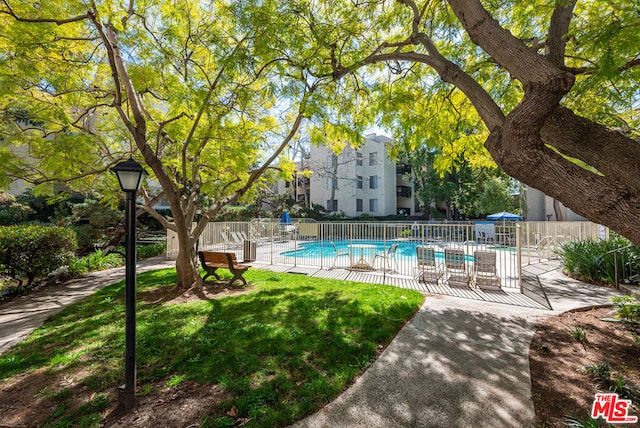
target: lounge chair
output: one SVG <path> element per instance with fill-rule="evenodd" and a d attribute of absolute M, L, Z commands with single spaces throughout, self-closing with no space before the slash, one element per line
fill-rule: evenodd
<path fill-rule="evenodd" d="M 480 289 L 487 291 L 500 291 L 500 279 L 497 274 L 496 257 L 496 253 L 489 251 L 475 251 L 474 254 L 473 277 L 473 284 Z"/>
<path fill-rule="evenodd" d="M 380 258 L 383 262 L 383 269 L 387 269 L 391 272 L 397 272 L 398 265 L 395 256 L 398 248 L 398 244 L 392 244 L 386 253 L 379 253 L 374 256 L 373 265 L 375 265 L 376 260 Z M 396 268 L 391 268 L 393 264 Z"/>
<path fill-rule="evenodd" d="M 421 282 L 429 282 L 437 284 L 442 276 L 443 272 L 436 262 L 435 249 L 431 247 L 423 246 L 417 246 L 416 249 L 417 263 L 417 267 L 415 268 L 418 272 L 416 276 L 416 279 Z"/>
<path fill-rule="evenodd" d="M 234 237 L 234 241 L 232 242 L 229 238 L 226 232 L 221 231 L 220 234 L 224 243 L 226 249 L 227 248 L 240 248 L 242 245 L 242 243 L 238 241 L 237 237 Z"/>
<path fill-rule="evenodd" d="M 231 232 L 231 235 L 235 244 L 238 245 L 242 246 L 243 242 L 243 239 L 239 232 Z"/>
<path fill-rule="evenodd" d="M 345 256 L 350 258 L 350 253 L 348 250 L 344 250 L 340 251 L 337 247 L 334 242 L 331 242 L 334 252 L 334 260 L 331 269 L 333 269 L 337 267 L 339 258 L 341 257 L 345 257 Z"/>
<path fill-rule="evenodd" d="M 280 239 L 285 240 L 289 240 L 296 239 L 297 235 L 297 231 L 298 229 L 296 224 L 281 224 L 279 227 L 278 231 L 279 233 Z"/>
<path fill-rule="evenodd" d="M 444 280 L 446 284 L 452 287 L 468 287 L 470 283 L 470 277 L 465 260 L 465 254 L 463 250 L 447 248 L 444 251 L 445 258 L 444 267 Z"/>

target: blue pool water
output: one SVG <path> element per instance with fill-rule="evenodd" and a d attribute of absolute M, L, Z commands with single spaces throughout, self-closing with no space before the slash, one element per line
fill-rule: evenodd
<path fill-rule="evenodd" d="M 424 246 L 428 244 L 417 241 L 386 241 L 386 247 L 384 241 L 376 240 L 353 240 L 351 241 L 346 240 L 342 241 L 333 241 L 340 253 L 349 251 L 349 245 L 369 245 L 374 247 L 367 249 L 367 252 L 383 253 L 388 250 L 391 245 L 398 244 L 396 255 L 396 259 L 416 259 L 416 246 Z M 335 253 L 330 241 L 319 241 L 298 244 L 300 248 L 296 250 L 287 251 L 280 253 L 282 256 L 302 258 L 329 257 L 333 257 Z M 436 251 L 436 258 L 444 259 L 444 253 L 440 251 Z M 472 261 L 474 257 L 467 255 L 466 257 L 468 261 Z"/>

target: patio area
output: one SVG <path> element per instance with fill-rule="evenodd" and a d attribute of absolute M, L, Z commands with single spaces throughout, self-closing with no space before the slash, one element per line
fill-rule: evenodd
<path fill-rule="evenodd" d="M 260 262 L 251 262 L 251 266 L 260 269 L 317 277 L 359 282 L 391 285 L 396 287 L 416 290 L 428 294 L 443 295 L 530 308 L 543 309 L 549 309 L 549 304 L 535 273 L 540 270 L 532 265 L 527 267 L 523 276 L 523 292 L 502 290 L 490 292 L 474 287 L 463 288 L 459 287 L 452 287 L 439 283 L 421 282 L 413 278 L 400 275 L 386 274 L 379 272 L 357 271 L 345 269 L 320 269 L 311 267 L 276 265 Z"/>
<path fill-rule="evenodd" d="M 339 222 L 321 223 L 303 219 L 293 219 L 284 225 L 277 219 L 258 219 L 251 222 L 227 222 L 211 223 L 199 239 L 199 250 L 234 252 L 238 259 L 258 268 L 314 276 L 369 283 L 382 283 L 432 294 L 440 294 L 527 307 L 547 307 L 546 296 L 531 271 L 535 271 L 535 265 L 557 258 L 556 251 L 564 241 L 582 240 L 608 234 L 607 228 L 588 222 L 557 222 L 485 221 L 458 223 L 412 222 Z M 426 249 L 433 255 L 430 275 L 426 275 L 417 255 Z M 457 272 L 459 281 L 452 281 L 452 266 L 446 266 L 445 253 L 455 253 L 458 260 Z M 177 250 L 177 238 L 170 233 L 167 237 L 167 255 L 171 258 Z M 481 278 L 476 277 L 481 266 L 489 276 Z M 489 260 L 479 263 L 476 259 L 481 255 Z M 492 286 L 479 288 L 488 282 Z"/>

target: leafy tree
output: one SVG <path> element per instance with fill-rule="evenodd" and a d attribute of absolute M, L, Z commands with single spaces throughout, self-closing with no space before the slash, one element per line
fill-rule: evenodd
<path fill-rule="evenodd" d="M 451 172 L 461 158 L 473 169 L 497 163 L 507 174 L 557 199 L 577 213 L 612 228 L 640 244 L 640 227 L 636 220 L 640 198 L 638 127 L 638 6 L 635 1 L 621 2 L 562 0 L 518 1 L 514 0 L 384 1 L 201 1 L 178 0 L 160 4 L 147 0 L 125 2 L 82 0 L 35 2 L 0 0 L 0 98 L 5 146 L 0 148 L 5 174 L 0 180 L 18 176 L 38 185 L 38 191 L 51 190 L 55 183 L 72 183 L 75 189 L 95 189 L 106 195 L 116 187 L 113 177 L 102 173 L 131 154 L 145 161 L 162 192 L 142 192 L 149 208 L 157 198 L 165 198 L 171 207 L 173 220 L 158 219 L 179 235 L 178 275 L 181 287 L 198 282 L 195 242 L 208 220 L 223 207 L 247 197 L 269 167 L 291 141 L 304 118 L 312 123 L 311 141 L 335 147 L 343 141 L 359 141 L 362 130 L 374 120 L 403 136 L 404 151 L 415 151 L 423 141 L 434 142 L 445 155 L 435 165 Z M 293 162 L 283 156 L 280 167 L 285 176 L 293 171 Z M 189 228 L 198 207 L 204 212 L 194 231 Z"/>
<path fill-rule="evenodd" d="M 432 149 L 421 146 L 416 150 L 405 155 L 405 161 L 412 166 L 416 197 L 426 216 L 439 216 L 436 208 L 444 207 L 446 220 L 458 220 L 463 217 L 470 218 L 475 218 L 499 211 L 515 211 L 519 209 L 519 202 L 513 180 L 497 168 L 472 168 L 460 153 L 453 163 L 450 156 L 446 157 L 436 148 Z M 442 172 L 438 171 L 435 166 L 439 163 L 452 163 L 449 168 Z"/>
<path fill-rule="evenodd" d="M 341 103 L 352 110 L 351 105 L 368 104 L 359 117 L 378 117 L 382 125 L 396 128 L 404 138 L 405 151 L 414 150 L 424 141 L 439 141 L 444 153 L 465 153 L 465 160 L 475 167 L 492 160 L 483 155 L 483 145 L 498 165 L 510 176 L 555 198 L 574 211 L 593 221 L 607 225 L 640 245 L 640 226 L 637 221 L 640 197 L 640 145 L 638 141 L 638 86 L 640 67 L 637 47 L 640 42 L 638 1 L 621 2 L 562 0 L 518 1 L 468 0 L 430 1 L 403 0 L 395 2 L 341 2 L 328 10 L 311 3 L 296 8 L 308 23 L 307 32 L 322 26 L 324 35 L 314 46 L 319 63 L 314 74 L 351 78 L 340 93 L 352 100 Z M 457 157 L 450 157 L 452 166 Z"/>
<path fill-rule="evenodd" d="M 28 205 L 18 202 L 14 196 L 0 191 L 0 225 L 8 225 L 21 223 L 25 221 L 33 211 Z"/>
<path fill-rule="evenodd" d="M 183 0 L 160 3 L 144 0 L 123 3 L 75 0 L 67 1 L 30 2 L 3 0 L 0 4 L 0 23 L 4 31 L 0 43 L 0 104 L 3 111 L 4 148 L 0 149 L 0 159 L 6 163 L 4 179 L 20 177 L 36 185 L 36 192 L 53 192 L 55 184 L 66 183 L 76 190 L 94 190 L 115 202 L 116 180 L 106 172 L 118 162 L 133 155 L 145 163 L 158 190 L 142 189 L 146 210 L 179 236 L 179 251 L 176 264 L 179 286 L 188 287 L 199 282 L 194 243 L 209 221 L 225 206 L 249 197 L 253 188 L 293 138 L 304 117 L 312 113 L 313 94 L 326 80 L 305 73 L 304 58 L 291 58 L 289 47 L 304 44 L 305 34 L 289 33 L 291 13 L 283 15 L 274 10 L 278 4 Z M 151 207 L 164 197 L 173 211 L 171 221 L 154 212 Z M 285 174 L 293 169 L 285 157 L 279 166 Z M 196 229 L 190 227 L 198 209 L 203 212 Z"/>
<path fill-rule="evenodd" d="M 478 183 L 481 190 L 479 197 L 475 199 L 473 216 L 478 217 L 502 211 L 515 212 L 520 212 L 519 190 L 517 184 L 507 177 L 498 176 L 490 176 Z"/>

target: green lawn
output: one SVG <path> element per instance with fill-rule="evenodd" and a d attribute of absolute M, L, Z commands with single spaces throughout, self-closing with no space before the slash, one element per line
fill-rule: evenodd
<path fill-rule="evenodd" d="M 185 381 L 221 385 L 233 396 L 203 419 L 203 426 L 223 426 L 231 422 L 224 414 L 235 405 L 240 417 L 250 418 L 249 426 L 284 426 L 313 412 L 332 400 L 375 360 L 380 345 L 386 345 L 423 302 L 424 296 L 417 292 L 389 286 L 330 280 L 251 269 L 245 276 L 255 288 L 247 294 L 204 301 L 176 304 L 139 302 L 137 310 L 137 365 L 139 394 L 149 394 L 158 383 L 176 388 Z M 55 409 L 41 409 L 49 412 L 49 426 L 99 426 L 101 414 L 115 399 L 114 390 L 124 379 L 124 282 L 119 282 L 100 291 L 87 300 L 66 309 L 35 332 L 25 341 L 0 357 L 0 379 L 38 372 L 60 375 L 67 371 L 76 375 L 82 366 L 83 377 L 70 386 L 49 385 L 45 394 L 54 399 Z M 175 269 L 143 273 L 138 276 L 138 291 L 175 285 Z M 78 406 L 77 399 L 80 394 L 84 405 Z"/>

